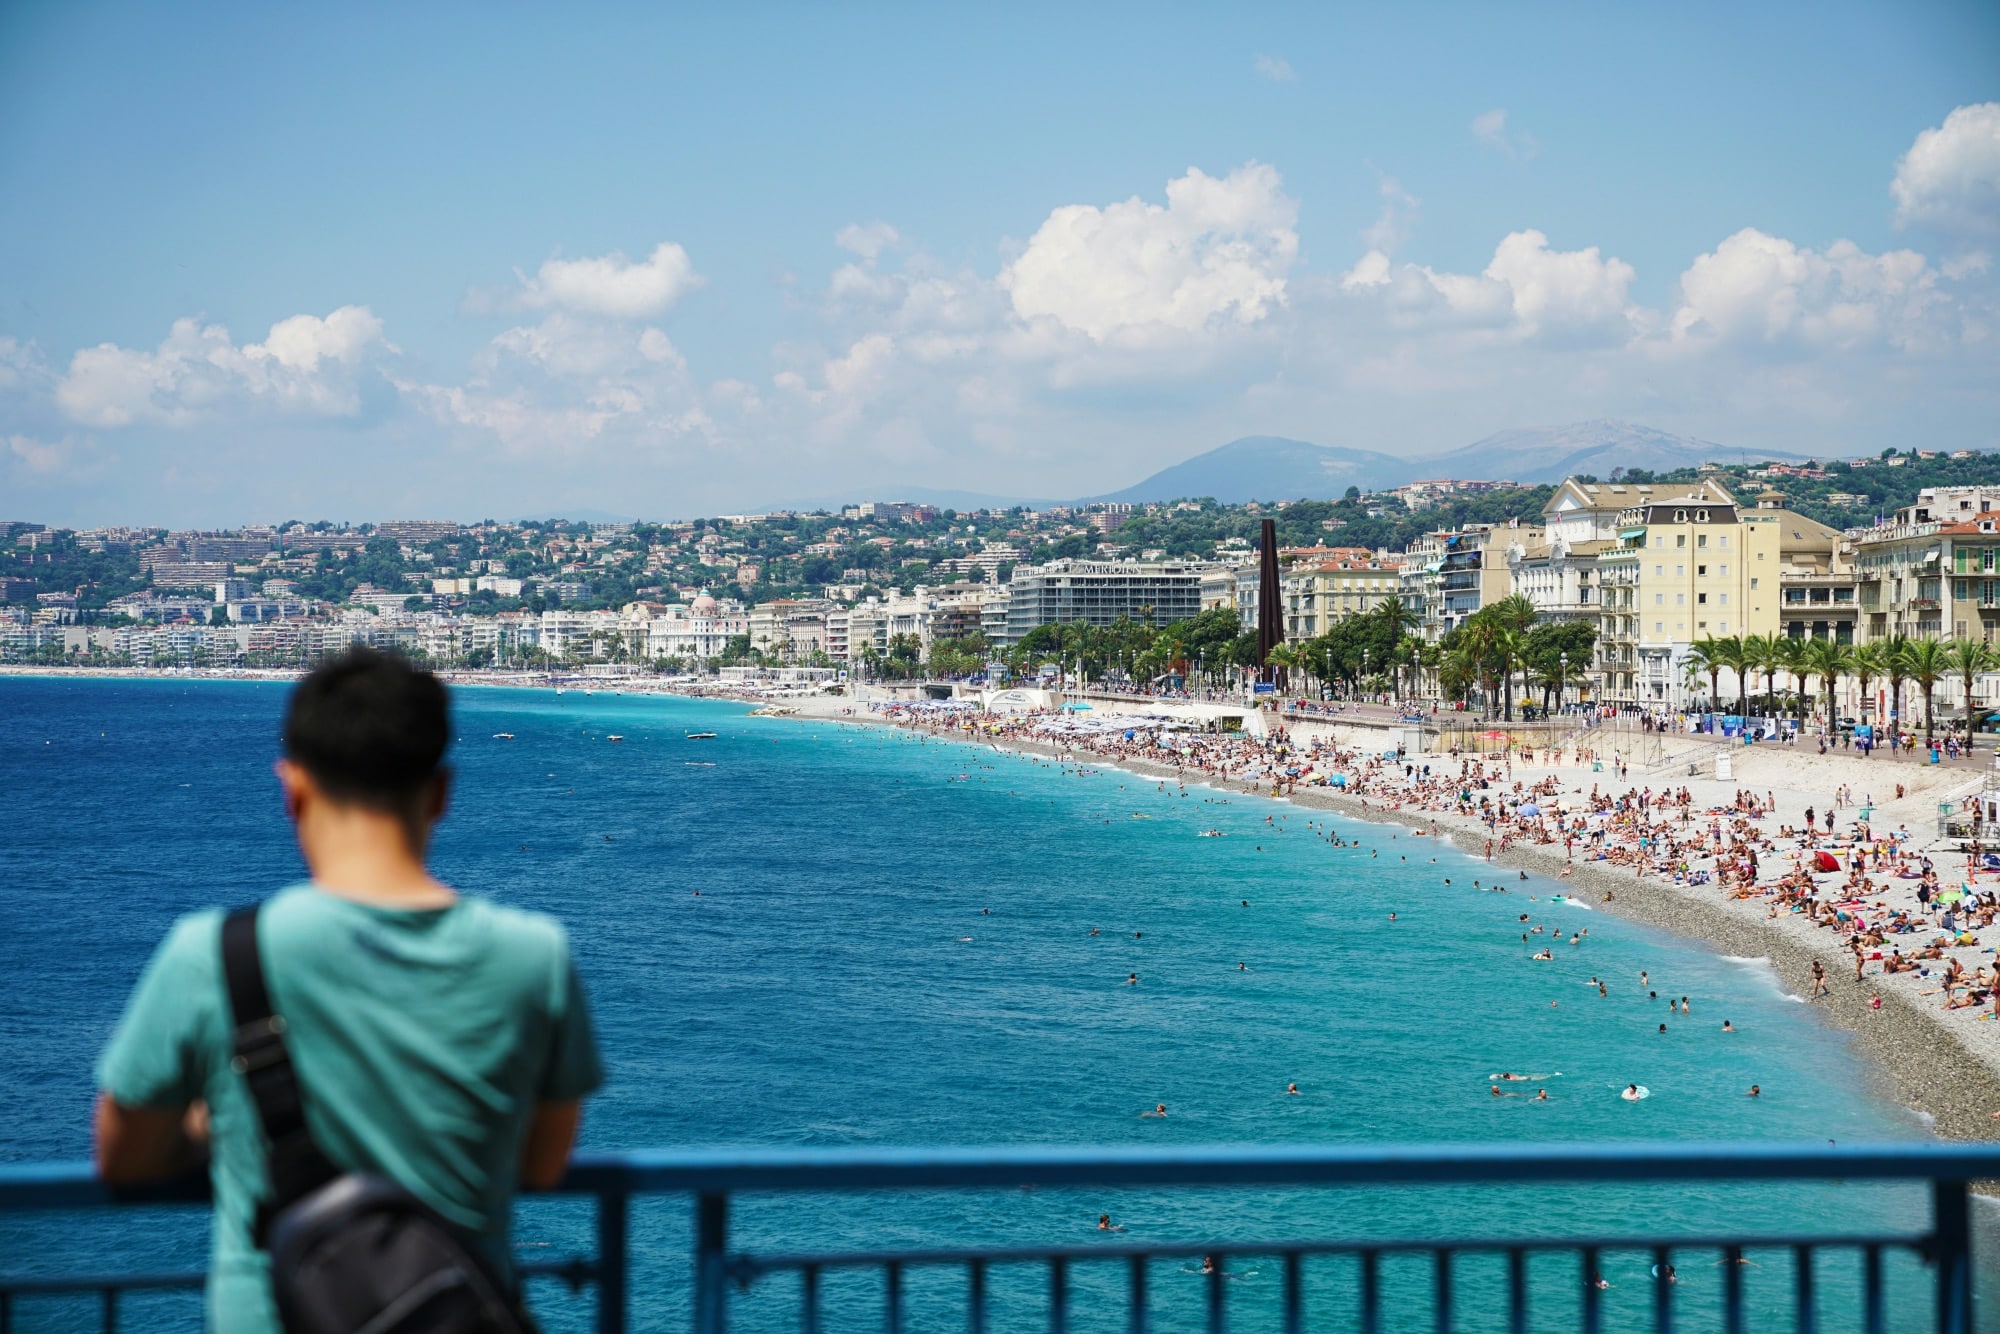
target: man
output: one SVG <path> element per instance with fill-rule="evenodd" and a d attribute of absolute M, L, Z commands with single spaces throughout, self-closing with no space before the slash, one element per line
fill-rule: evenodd
<path fill-rule="evenodd" d="M 266 901 L 255 920 L 260 959 L 298 1078 L 311 1137 L 337 1169 L 391 1178 L 460 1227 L 502 1276 L 510 1273 L 506 1241 L 516 1184 L 548 1188 L 563 1176 L 580 1120 L 580 1099 L 603 1081 L 587 1010 L 562 927 L 552 919 L 462 896 L 430 876 L 424 862 L 432 827 L 445 811 L 450 772 L 441 765 L 450 731 L 444 687 L 392 655 L 357 648 L 305 677 L 290 700 L 277 776 L 311 879 Z M 261 1333 L 278 1329 L 266 1255 L 252 1241 L 252 1219 L 269 1190 L 263 1133 L 244 1078 L 230 1068 L 233 1020 L 222 968 L 219 911 L 179 920 L 149 963 L 99 1064 L 95 1136 L 98 1174 L 109 1183 L 131 1183 L 177 1175 L 208 1161 L 216 1199 L 207 1313 L 210 1329 Z"/>

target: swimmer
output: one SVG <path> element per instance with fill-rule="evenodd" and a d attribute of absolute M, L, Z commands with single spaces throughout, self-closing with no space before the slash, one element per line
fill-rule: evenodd
<path fill-rule="evenodd" d="M 1295 1082 L 1289 1082 L 1286 1090 L 1286 1094 L 1291 1095 L 1300 1095 L 1300 1090 Z"/>
<path fill-rule="evenodd" d="M 1623 1100 L 1635 1102 L 1641 1100 L 1642 1096 L 1636 1084 L 1628 1084 L 1627 1088 L 1620 1095 Z"/>
<path fill-rule="evenodd" d="M 1247 963 L 1239 961 L 1239 971 L 1247 971 Z"/>
<path fill-rule="evenodd" d="M 1165 1118 L 1168 1114 L 1165 1102 L 1157 1103 L 1155 1109 L 1149 1112 L 1144 1112 L 1140 1114 L 1142 1119 L 1153 1118 Z"/>
<path fill-rule="evenodd" d="M 1722 1026 L 1722 1031 L 1726 1033 L 1732 1033 L 1736 1031 L 1731 1022 L 1725 1019 Z"/>
<path fill-rule="evenodd" d="M 1601 981 L 1598 985 L 1598 990 L 1600 997 L 1608 997 L 1608 991 L 1605 985 Z"/>
<path fill-rule="evenodd" d="M 1388 916 L 1390 921 L 1394 921 L 1398 919 L 1394 912 L 1390 912 Z"/>
<path fill-rule="evenodd" d="M 1519 880 L 1525 881 L 1529 879 L 1528 873 L 1524 870 L 1519 873 Z"/>
<path fill-rule="evenodd" d="M 1667 1030 L 1667 1026 L 1663 1023 L 1659 1025 L 1658 1032 L 1662 1035 L 1666 1034 Z"/>
<path fill-rule="evenodd" d="M 1250 906 L 1247 899 L 1241 901 L 1242 906 L 1246 908 Z"/>
<path fill-rule="evenodd" d="M 1751 1098 L 1758 1098 L 1761 1094 L 1761 1090 L 1759 1085 L 1753 1084 L 1748 1091 L 1747 1096 Z"/>
<path fill-rule="evenodd" d="M 1546 1089 L 1540 1089 L 1534 1100 L 1536 1101 L 1547 1102 L 1549 1099 Z"/>
<path fill-rule="evenodd" d="M 1095 937 L 1099 936 L 1100 933 L 1098 928 L 1093 927 L 1089 932 L 1090 936 Z"/>
<path fill-rule="evenodd" d="M 1137 985 L 1139 980 L 1135 972 L 1128 974 L 1127 985 Z"/>
<path fill-rule="evenodd" d="M 1098 1231 L 1111 1232 L 1125 1231 L 1123 1226 L 1112 1223 L 1108 1214 L 1100 1214 L 1097 1226 Z"/>

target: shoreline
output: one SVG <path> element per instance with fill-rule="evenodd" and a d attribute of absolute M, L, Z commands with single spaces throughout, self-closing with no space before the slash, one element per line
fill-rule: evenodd
<path fill-rule="evenodd" d="M 1609 870 L 1610 862 L 1567 862 L 1560 844 L 1518 843 L 1494 849 L 1490 862 L 1589 891 L 1589 908 L 1673 934 L 1722 957 L 1767 960 L 1785 989 L 1805 994 L 1813 961 L 1824 964 L 1832 995 L 1805 1002 L 1819 1020 L 1850 1035 L 1878 1094 L 1929 1119 L 1935 1133 L 1950 1140 L 2000 1139 L 2000 1022 L 1992 1022 L 1990 1041 L 1977 1042 L 1941 1009 L 1921 1002 L 1913 975 L 1852 980 L 1852 956 L 1791 918 L 1771 919 L 1747 902 L 1714 898 L 1715 886 L 1676 885 L 1659 875 Z M 1085 741 L 1063 745 L 1022 737 L 971 737 L 882 714 L 844 697 L 819 696 L 783 700 L 798 710 L 776 720 L 895 727 L 1019 754 L 1083 757 L 1149 778 L 1180 779 L 1228 792 L 1325 811 L 1378 826 L 1433 827 L 1458 850 L 1476 859 L 1492 833 L 1477 819 L 1416 808 L 1405 810 L 1326 787 L 1295 788 L 1290 794 L 1271 794 L 1231 777 L 1093 749 Z M 304 673 L 286 669 L 51 668 L 12 663 L 0 667 L 0 676 L 265 682 L 295 680 Z M 697 693 L 671 688 L 636 689 L 623 678 L 605 678 L 586 689 L 754 706 L 773 702 L 739 693 Z M 539 672 L 536 679 L 453 680 L 455 685 L 550 690 L 556 684 Z"/>

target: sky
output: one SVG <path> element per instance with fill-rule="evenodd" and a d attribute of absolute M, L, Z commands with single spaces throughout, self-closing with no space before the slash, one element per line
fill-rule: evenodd
<path fill-rule="evenodd" d="M 589 510 L 660 519 L 939 488 L 1057 498 L 1112 490 L 1234 438 L 1258 433 L 1422 457 L 1507 429 L 1613 417 L 1741 448 L 1832 454 L 1915 447 L 2000 449 L 2000 7 L 1987 3 L 1756 5 L 873 6 L 141 5 L 15 0 L 0 15 L 0 520 L 207 527 L 288 519 L 507 518 Z"/>

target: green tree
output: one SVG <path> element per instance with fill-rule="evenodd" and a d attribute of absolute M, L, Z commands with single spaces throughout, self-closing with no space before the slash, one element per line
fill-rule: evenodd
<path fill-rule="evenodd" d="M 1928 747 L 1933 742 L 1935 733 L 1933 703 L 1936 684 L 1952 670 L 1950 656 L 1944 644 L 1932 636 L 1923 636 L 1907 641 L 1902 657 L 1905 674 L 1921 691 L 1924 704 L 1925 743 Z"/>
<path fill-rule="evenodd" d="M 1948 647 L 1947 659 L 1950 670 L 1959 676 L 1963 693 L 1965 737 L 1968 748 L 1972 745 L 1976 725 L 1974 699 L 1974 685 L 1977 677 L 2000 666 L 1992 649 L 1980 640 L 1963 638 L 1952 640 Z"/>

